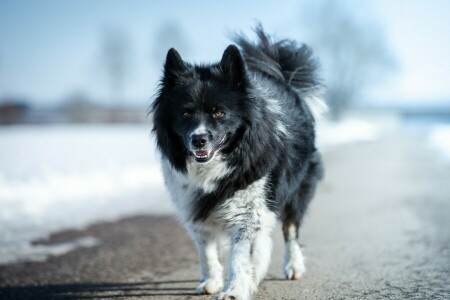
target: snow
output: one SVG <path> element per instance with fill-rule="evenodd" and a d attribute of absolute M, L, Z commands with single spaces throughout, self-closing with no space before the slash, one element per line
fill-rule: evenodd
<path fill-rule="evenodd" d="M 441 124 L 433 127 L 430 131 L 429 138 L 429 142 L 431 146 L 446 163 L 450 164 L 450 124 Z"/>
<path fill-rule="evenodd" d="M 126 216 L 141 214 L 173 214 L 173 208 L 164 187 L 154 143 L 150 136 L 150 125 L 121 125 L 61 125 L 0 127 L 0 263 L 6 263 L 22 260 L 43 260 L 48 255 L 58 255 L 79 247 L 89 247 L 101 242 L 89 237 L 67 243 L 52 246 L 32 245 L 32 241 L 45 238 L 54 232 L 71 228 L 82 228 L 95 222 L 113 220 Z M 319 122 L 318 131 L 318 143 L 320 148 L 326 151 L 334 147 L 348 143 L 374 141 L 383 134 L 379 126 L 361 120 L 347 120 L 340 123 Z"/>
<path fill-rule="evenodd" d="M 171 213 L 173 209 L 164 188 L 154 147 L 149 136 L 150 129 L 148 125 L 85 126 L 29 126 L 5 127 L 0 130 L 0 263 L 10 262 L 19 259 L 41 259 L 43 248 L 36 252 L 36 246 L 31 246 L 30 242 L 39 238 L 47 237 L 51 233 L 62 229 L 81 228 L 96 221 L 110 220 L 129 215 L 150 213 L 155 214 Z M 53 248 L 47 247 L 50 253 Z"/>
<path fill-rule="evenodd" d="M 380 124 L 374 124 L 374 123 L 357 119 L 346 119 L 340 122 L 332 122 L 325 120 L 319 121 L 317 125 L 317 140 L 318 148 L 325 151 L 335 147 L 350 143 L 359 142 L 372 142 L 378 140 L 384 133 L 384 131 Z"/>

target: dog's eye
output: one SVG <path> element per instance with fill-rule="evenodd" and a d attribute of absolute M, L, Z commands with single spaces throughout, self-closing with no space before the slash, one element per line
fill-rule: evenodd
<path fill-rule="evenodd" d="M 184 112 L 183 115 L 183 117 L 188 118 L 192 117 L 191 116 L 191 113 L 187 112 Z"/>
<path fill-rule="evenodd" d="M 213 115 L 215 118 L 219 118 L 223 117 L 224 113 L 220 111 L 217 111 L 213 113 Z"/>

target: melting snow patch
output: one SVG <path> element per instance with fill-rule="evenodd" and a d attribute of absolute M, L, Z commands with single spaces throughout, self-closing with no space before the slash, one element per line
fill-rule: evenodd
<path fill-rule="evenodd" d="M 10 252 L 2 253 L 2 256 L 0 258 L 0 263 L 7 263 L 17 261 L 45 261 L 48 256 L 55 256 L 62 255 L 76 249 L 81 247 L 85 248 L 92 247 L 96 246 L 100 244 L 99 240 L 95 238 L 90 236 L 86 236 L 73 240 L 69 242 L 49 245 L 40 245 L 22 244 L 20 250 L 20 257 L 14 252 Z"/>

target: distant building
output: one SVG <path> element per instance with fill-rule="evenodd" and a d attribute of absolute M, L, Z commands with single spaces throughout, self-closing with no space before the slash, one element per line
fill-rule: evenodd
<path fill-rule="evenodd" d="M 27 116 L 30 109 L 28 105 L 23 101 L 17 101 L 12 99 L 10 100 L 3 101 L 0 104 L 0 124 L 4 125 L 13 124 L 17 124 L 26 122 Z"/>
<path fill-rule="evenodd" d="M 0 125 L 27 124 L 44 124 L 67 123 L 141 123 L 148 122 L 147 110 L 138 107 L 116 106 L 107 106 L 98 104 L 85 97 L 73 97 L 65 101 L 62 105 L 44 106 L 36 107 L 30 105 L 25 101 L 12 98 L 0 99 Z"/>

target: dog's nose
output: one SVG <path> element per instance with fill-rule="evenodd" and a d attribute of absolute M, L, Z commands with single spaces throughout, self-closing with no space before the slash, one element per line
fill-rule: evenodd
<path fill-rule="evenodd" d="M 191 140 L 193 146 L 199 148 L 200 148 L 204 147 L 207 143 L 207 136 L 206 134 L 203 134 L 199 135 L 192 135 Z"/>

